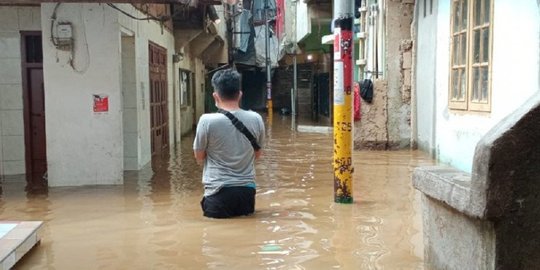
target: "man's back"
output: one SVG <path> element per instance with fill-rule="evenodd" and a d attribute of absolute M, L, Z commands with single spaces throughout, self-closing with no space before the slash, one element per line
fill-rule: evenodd
<path fill-rule="evenodd" d="M 203 183 L 205 186 L 205 196 L 209 196 L 219 191 L 222 187 L 239 186 L 244 186 L 255 187 L 255 174 L 254 163 L 255 155 L 254 150 L 248 139 L 238 130 L 226 116 L 220 113 L 212 113 L 201 116 L 197 128 L 197 132 L 194 144 L 194 150 L 202 150 L 206 151 L 206 158 L 203 173 Z M 251 111 L 238 110 L 230 112 L 239 119 L 254 136 L 257 141 L 262 146 L 264 135 L 264 124 L 260 115 Z"/>

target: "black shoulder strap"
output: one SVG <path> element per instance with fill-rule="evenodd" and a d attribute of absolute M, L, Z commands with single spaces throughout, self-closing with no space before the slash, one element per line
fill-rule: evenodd
<path fill-rule="evenodd" d="M 254 149 L 256 151 L 260 150 L 261 147 L 258 145 L 257 141 L 253 135 L 245 126 L 242 122 L 231 113 L 228 111 L 223 110 L 218 108 L 218 112 L 223 114 L 228 118 L 230 119 L 232 123 L 241 133 L 245 135 L 250 142 Z"/>

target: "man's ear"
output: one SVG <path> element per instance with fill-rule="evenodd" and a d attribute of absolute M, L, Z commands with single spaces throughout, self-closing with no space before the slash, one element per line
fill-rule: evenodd
<path fill-rule="evenodd" d="M 243 94 L 243 92 L 241 91 L 239 91 L 238 99 L 240 100 L 242 98 Z"/>

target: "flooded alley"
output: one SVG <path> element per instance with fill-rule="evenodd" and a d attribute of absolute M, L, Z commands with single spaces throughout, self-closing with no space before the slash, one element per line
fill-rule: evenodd
<path fill-rule="evenodd" d="M 5 178 L 0 199 L 0 220 L 45 220 L 41 243 L 16 265 L 15 269 L 423 269 L 423 252 L 420 203 L 420 195 L 411 187 L 410 174 L 414 167 L 434 163 L 424 153 L 412 151 L 373 152 L 354 152 L 354 205 L 342 205 L 333 203 L 332 135 L 291 132 L 289 118 L 275 117 L 273 125 L 267 127 L 267 141 L 263 157 L 257 164 L 257 192 L 256 213 L 249 217 L 221 220 L 208 219 L 202 216 L 199 203 L 202 195 L 201 172 L 192 155 L 192 137 L 186 137 L 174 157 L 154 175 L 149 168 L 139 172 L 126 172 L 124 186 L 96 186 L 61 188 L 51 188 L 46 195 L 26 195 L 22 178 Z"/>

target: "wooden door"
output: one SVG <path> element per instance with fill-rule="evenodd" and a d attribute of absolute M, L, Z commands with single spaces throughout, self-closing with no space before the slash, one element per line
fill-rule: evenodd
<path fill-rule="evenodd" d="M 149 59 L 150 81 L 150 102 L 151 124 L 151 143 L 152 161 L 161 160 L 164 156 L 168 155 L 169 143 L 168 114 L 167 64 L 167 53 L 166 49 L 150 42 L 149 47 Z"/>
<path fill-rule="evenodd" d="M 21 32 L 22 73 L 23 85 L 24 118 L 25 138 L 26 171 L 28 187 L 26 188 L 32 190 L 41 189 L 47 187 L 47 170 L 45 116 L 45 106 L 42 49 L 42 41 L 41 32 Z"/>

